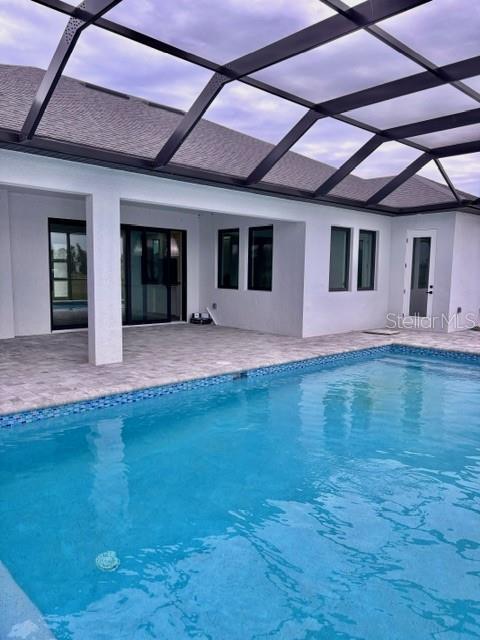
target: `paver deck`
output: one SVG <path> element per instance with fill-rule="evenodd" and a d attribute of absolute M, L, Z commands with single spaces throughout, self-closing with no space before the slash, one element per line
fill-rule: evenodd
<path fill-rule="evenodd" d="M 403 331 L 393 336 L 374 335 L 361 332 L 352 332 L 304 339 L 267 334 L 223 327 L 177 324 L 149 327 L 124 328 L 124 363 L 97 367 L 87 363 L 87 332 L 83 331 L 0 340 L 0 414 L 65 403 L 168 383 L 214 375 L 334 353 L 393 343 L 397 343 L 480 353 L 480 332 L 468 331 L 449 334 L 414 331 Z"/>

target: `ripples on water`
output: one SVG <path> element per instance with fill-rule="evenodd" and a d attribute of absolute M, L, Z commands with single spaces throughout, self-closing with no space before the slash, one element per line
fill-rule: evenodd
<path fill-rule="evenodd" d="M 0 558 L 42 612 L 59 640 L 131 640 L 196 638 L 217 640 L 290 639 L 349 639 L 448 640 L 480 637 L 480 367 L 433 359 L 389 355 L 384 358 L 307 373 L 262 377 L 12 429 L 0 432 Z M 101 573 L 94 564 L 97 554 L 114 549 L 122 563 L 116 573 Z"/>

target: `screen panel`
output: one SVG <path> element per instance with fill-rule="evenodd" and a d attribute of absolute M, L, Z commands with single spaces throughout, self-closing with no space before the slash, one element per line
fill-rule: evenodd
<path fill-rule="evenodd" d="M 411 178 L 405 182 L 382 201 L 381 204 L 394 207 L 426 206 L 430 205 L 450 202 L 455 203 L 455 198 L 434 161 L 428 163 Z"/>
<path fill-rule="evenodd" d="M 430 148 L 445 146 L 480 140 L 480 124 L 474 124 L 442 131 L 435 132 L 410 138 L 410 140 Z"/>
<path fill-rule="evenodd" d="M 194 101 L 212 75 L 210 71 L 132 41 L 94 26 L 90 26 L 82 33 L 71 57 L 64 71 L 64 75 L 72 77 L 110 89 L 166 105 L 170 107 L 187 110 Z"/>
<path fill-rule="evenodd" d="M 419 72 L 423 70 L 417 65 L 363 30 L 359 30 L 350 34 L 309 51 L 257 72 L 253 77 L 317 103 Z"/>
<path fill-rule="evenodd" d="M 47 68 L 68 22 L 68 17 L 59 12 L 52 10 L 28 0 L 0 0 L 0 64 L 29 65 L 34 67 Z"/>
<path fill-rule="evenodd" d="M 369 132 L 332 118 L 321 118 L 290 150 L 338 168 L 372 136 Z"/>
<path fill-rule="evenodd" d="M 223 64 L 331 16 L 336 13 L 318 0 L 296 0 L 292 2 L 285 0 L 270 0 L 266 2 L 241 2 L 235 0 L 155 0 L 123 0 L 120 4 L 110 11 L 106 17 L 185 50 Z"/>
<path fill-rule="evenodd" d="M 464 81 L 464 83 L 476 91 L 480 92 L 480 76 L 475 76 Z"/>
<path fill-rule="evenodd" d="M 478 102 L 449 85 L 444 85 L 438 87 L 410 94 L 353 110 L 349 111 L 347 115 L 360 121 L 381 129 L 386 129 L 410 123 L 461 112 L 477 108 Z"/>
<path fill-rule="evenodd" d="M 434 0 L 381 22 L 379 26 L 439 66 L 448 64 L 463 59 L 478 55 L 479 51 L 480 11 L 480 4 L 475 0 Z"/>
<path fill-rule="evenodd" d="M 421 151 L 394 141 L 383 143 L 380 147 L 379 147 L 354 169 L 354 174 L 363 178 L 374 178 L 384 176 L 393 176 L 398 174 L 421 154 Z"/>
<path fill-rule="evenodd" d="M 205 113 L 204 118 L 247 135 L 276 144 L 302 116 L 306 113 L 307 109 L 266 92 L 240 82 L 235 81 L 225 85 L 221 91 Z"/>
<path fill-rule="evenodd" d="M 441 161 L 444 168 L 455 187 L 465 193 L 478 197 L 480 196 L 480 153 L 467 154 L 443 158 Z"/>

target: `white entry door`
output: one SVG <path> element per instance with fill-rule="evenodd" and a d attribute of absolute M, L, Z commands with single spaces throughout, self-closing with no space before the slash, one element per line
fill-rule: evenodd
<path fill-rule="evenodd" d="M 433 305 L 435 278 L 436 230 L 407 230 L 404 287 L 404 305 L 403 312 L 405 318 L 414 318 L 431 317 Z"/>

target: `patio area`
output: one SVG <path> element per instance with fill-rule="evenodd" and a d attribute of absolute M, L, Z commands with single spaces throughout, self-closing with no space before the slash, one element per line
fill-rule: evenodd
<path fill-rule="evenodd" d="M 467 331 L 450 334 L 413 331 L 403 331 L 394 336 L 374 335 L 361 332 L 353 332 L 303 339 L 214 326 L 196 326 L 184 324 L 127 328 L 123 330 L 124 363 L 96 367 L 87 363 L 87 332 L 83 331 L 17 338 L 0 341 L 0 415 L 40 407 L 71 402 L 158 385 L 309 358 L 317 356 L 394 343 L 480 353 L 480 332 Z"/>

